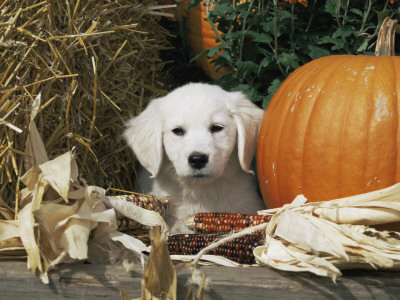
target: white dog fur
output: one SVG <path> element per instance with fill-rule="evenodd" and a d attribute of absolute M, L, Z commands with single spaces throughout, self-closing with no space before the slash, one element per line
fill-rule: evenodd
<path fill-rule="evenodd" d="M 142 165 L 149 172 L 141 172 L 140 177 L 142 192 L 160 196 L 170 196 L 173 201 L 166 218 L 171 233 L 184 233 L 189 232 L 184 223 L 185 218 L 199 212 L 230 212 L 253 213 L 265 207 L 257 191 L 256 175 L 249 168 L 255 153 L 259 126 L 264 112 L 239 92 L 227 92 L 217 86 L 199 83 L 191 83 L 175 90 L 164 97 L 153 100 L 140 115 L 128 121 L 124 137 Z"/>

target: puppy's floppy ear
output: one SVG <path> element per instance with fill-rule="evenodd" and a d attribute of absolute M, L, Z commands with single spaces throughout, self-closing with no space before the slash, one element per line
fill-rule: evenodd
<path fill-rule="evenodd" d="M 241 92 L 230 92 L 231 98 L 228 104 L 237 126 L 238 134 L 238 151 L 239 161 L 243 170 L 248 173 L 254 173 L 250 169 L 251 162 L 255 154 L 258 135 L 259 128 L 263 115 L 264 111 L 253 103 Z"/>
<path fill-rule="evenodd" d="M 161 115 L 159 112 L 159 98 L 151 101 L 145 110 L 141 114 L 136 117 L 131 119 L 125 124 L 127 128 L 122 135 L 133 151 L 140 162 L 152 175 L 151 177 L 155 177 L 158 173 L 161 165 L 163 155 L 162 138 L 162 122 Z"/>

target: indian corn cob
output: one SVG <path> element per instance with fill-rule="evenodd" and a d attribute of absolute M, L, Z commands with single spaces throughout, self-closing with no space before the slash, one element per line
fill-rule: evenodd
<path fill-rule="evenodd" d="M 168 205 L 169 198 L 165 197 L 158 197 L 150 195 L 144 194 L 131 194 L 129 195 L 110 196 L 110 197 L 124 200 L 132 204 L 148 210 L 151 210 L 157 212 L 162 216 L 164 216 L 167 209 Z M 134 230 L 143 228 L 143 225 L 134 220 L 129 218 L 125 216 L 120 212 L 116 212 L 117 223 L 119 231 Z"/>
<path fill-rule="evenodd" d="M 245 228 L 268 222 L 271 219 L 272 215 L 254 215 L 250 214 L 230 213 L 198 213 L 193 216 L 188 218 L 186 222 L 187 227 L 199 233 L 225 233 L 233 231 L 239 231 Z"/>
<path fill-rule="evenodd" d="M 221 245 L 211 250 L 209 254 L 211 254 L 225 257 L 240 264 L 255 264 L 255 258 L 253 254 L 253 249 L 258 246 L 263 244 L 263 234 L 254 234 L 252 235 L 246 235 Z M 194 255 L 212 243 L 223 237 L 221 234 L 178 234 L 174 235 L 170 235 L 167 240 L 167 244 L 170 254 L 190 255 Z"/>

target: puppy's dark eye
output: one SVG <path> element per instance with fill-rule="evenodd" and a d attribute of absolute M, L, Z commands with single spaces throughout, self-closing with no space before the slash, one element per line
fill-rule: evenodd
<path fill-rule="evenodd" d="M 176 135 L 180 136 L 184 135 L 185 132 L 184 131 L 181 127 L 177 127 L 173 129 L 172 128 L 172 132 Z"/>
<path fill-rule="evenodd" d="M 221 125 L 219 125 L 215 124 L 210 127 L 210 132 L 212 133 L 216 133 L 221 131 L 225 128 Z"/>

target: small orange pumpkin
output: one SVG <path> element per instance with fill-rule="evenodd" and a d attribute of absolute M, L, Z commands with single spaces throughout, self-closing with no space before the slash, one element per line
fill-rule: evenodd
<path fill-rule="evenodd" d="M 321 201 L 359 194 L 383 188 L 400 181 L 400 57 L 387 56 L 394 53 L 393 42 L 387 43 L 385 39 L 393 40 L 396 21 L 388 19 L 382 25 L 376 53 L 379 56 L 351 55 L 339 55 L 324 57 L 308 63 L 294 71 L 283 83 L 271 100 L 263 117 L 259 135 L 257 154 L 257 167 L 260 185 L 264 200 L 268 208 L 279 207 L 292 201 L 297 195 L 302 194 L 310 201 Z"/>
<path fill-rule="evenodd" d="M 184 11 L 184 7 L 188 4 L 188 0 L 183 0 L 179 5 L 179 10 L 181 15 L 185 15 L 187 18 L 187 24 L 188 31 L 186 39 L 193 51 L 195 56 L 199 55 L 205 50 L 218 46 L 221 43 L 217 41 L 216 35 L 207 19 L 207 11 L 203 1 L 190 9 L 187 15 Z M 196 62 L 210 78 L 215 79 L 232 70 L 226 67 L 221 68 L 217 71 L 215 70 L 215 66 L 210 62 L 217 57 L 215 56 L 211 58 L 204 57 L 196 61 Z M 163 0 L 162 3 L 171 4 L 172 0 Z M 168 8 L 167 12 L 174 13 L 174 10 Z M 221 31 L 217 32 L 221 35 Z"/>
<path fill-rule="evenodd" d="M 190 9 L 188 15 L 187 24 L 188 28 L 187 41 L 193 50 L 196 56 L 203 52 L 203 51 L 220 45 L 220 42 L 217 42 L 215 33 L 212 28 L 210 24 L 206 19 L 207 15 L 206 7 L 201 2 L 200 4 Z M 230 68 L 222 68 L 217 71 L 215 70 L 215 66 L 210 62 L 216 57 L 210 58 L 204 57 L 196 62 L 210 78 L 214 79 L 218 78 L 227 72 Z"/>

